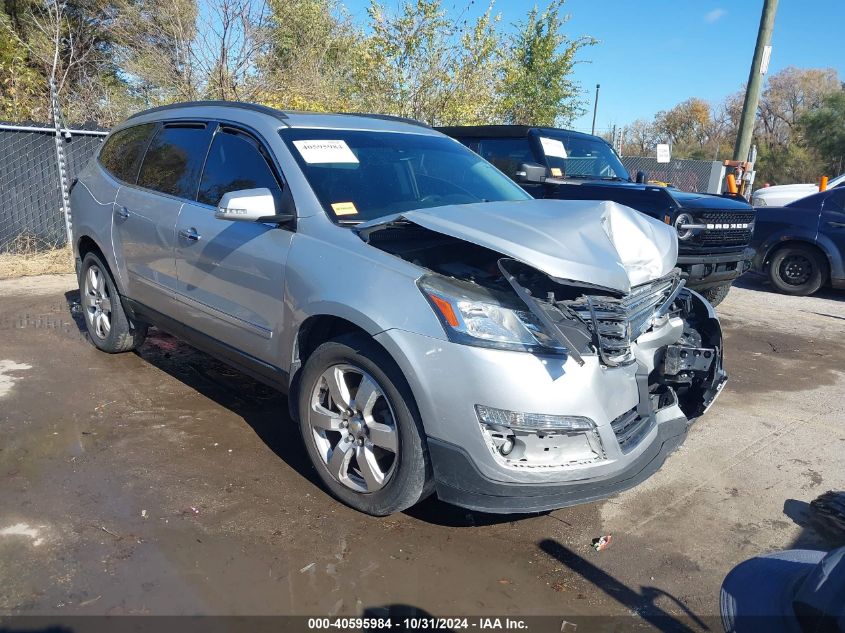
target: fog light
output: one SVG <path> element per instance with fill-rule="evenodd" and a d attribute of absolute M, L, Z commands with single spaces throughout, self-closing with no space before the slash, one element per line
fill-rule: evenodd
<path fill-rule="evenodd" d="M 481 405 L 475 405 L 477 415 L 480 422 L 491 426 L 530 431 L 546 431 L 579 432 L 590 431 L 595 428 L 595 424 L 590 418 L 579 416 L 553 415 L 517 412 L 489 407 Z"/>

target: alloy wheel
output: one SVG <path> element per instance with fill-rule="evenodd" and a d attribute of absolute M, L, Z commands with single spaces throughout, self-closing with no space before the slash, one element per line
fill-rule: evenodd
<path fill-rule="evenodd" d="M 371 493 L 384 487 L 392 476 L 398 461 L 399 442 L 395 415 L 383 390 L 375 379 L 361 368 L 348 364 L 337 364 L 326 369 L 320 376 L 313 388 L 308 409 L 308 423 L 313 440 L 324 463 L 332 477 L 348 488 L 361 493 Z"/>
<path fill-rule="evenodd" d="M 88 268 L 85 276 L 84 293 L 82 299 L 89 327 L 89 331 L 101 339 L 107 339 L 111 330 L 112 306 L 105 275 L 98 265 L 94 264 Z"/>

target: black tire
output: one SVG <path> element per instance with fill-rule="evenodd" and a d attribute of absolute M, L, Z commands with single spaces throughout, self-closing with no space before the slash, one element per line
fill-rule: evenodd
<path fill-rule="evenodd" d="M 409 508 L 433 492 L 433 477 L 420 417 L 407 382 L 398 367 L 385 351 L 366 335 L 348 334 L 322 344 L 309 356 L 303 368 L 297 391 L 297 412 L 302 437 L 313 466 L 327 489 L 333 496 L 354 509 L 375 516 L 384 516 Z M 391 459 L 392 469 L 381 488 L 368 492 L 354 490 L 343 483 L 330 472 L 326 457 L 322 455 L 318 443 L 328 441 L 317 437 L 309 419 L 314 393 L 325 393 L 321 388 L 324 372 L 338 366 L 351 368 L 351 376 L 356 370 L 362 370 L 374 380 L 390 409 L 397 437 L 398 451 Z M 323 434 L 338 438 L 337 447 L 351 435 L 352 424 L 346 429 Z M 326 455 L 331 456 L 339 449 L 334 448 Z M 347 446 L 355 449 L 355 441 Z M 348 467 L 354 475 L 354 465 Z"/>
<path fill-rule="evenodd" d="M 87 253 L 83 259 L 79 275 L 80 302 L 90 341 L 99 349 L 108 353 L 121 353 L 133 350 L 143 343 L 147 333 L 147 324 L 133 322 L 125 312 L 122 301 L 109 269 L 99 256 L 93 253 Z M 94 272 L 104 286 L 104 294 L 96 292 L 97 285 L 91 283 L 89 278 Z M 97 317 L 98 313 L 107 313 L 109 326 L 107 331 Z"/>
<path fill-rule="evenodd" d="M 714 307 L 720 304 L 725 299 L 729 292 L 731 287 L 731 283 L 727 283 L 711 287 L 700 291 L 700 294 Z"/>
<path fill-rule="evenodd" d="M 771 258 L 768 270 L 770 281 L 777 290 L 785 294 L 803 296 L 810 295 L 819 290 L 827 276 L 827 263 L 821 253 L 812 246 L 799 244 L 792 244 L 779 248 Z"/>

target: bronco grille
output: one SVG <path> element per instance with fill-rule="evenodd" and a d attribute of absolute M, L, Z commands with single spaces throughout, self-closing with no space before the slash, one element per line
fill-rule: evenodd
<path fill-rule="evenodd" d="M 697 243 L 706 246 L 744 246 L 751 242 L 755 213 L 754 211 L 743 212 L 703 211 L 696 214 L 698 223 L 704 224 L 708 226 L 697 234 Z"/>
<path fill-rule="evenodd" d="M 618 298 L 606 295 L 583 295 L 577 299 L 561 302 L 574 312 L 586 323 L 592 334 L 604 362 L 610 365 L 619 365 L 633 361 L 630 344 L 650 328 L 656 313 L 672 295 L 680 282 L 678 275 L 674 273 L 659 280 L 635 287 L 628 295 Z"/>

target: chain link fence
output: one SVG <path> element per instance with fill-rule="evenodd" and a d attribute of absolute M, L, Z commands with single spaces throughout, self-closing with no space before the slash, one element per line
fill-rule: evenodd
<path fill-rule="evenodd" d="M 724 176 L 724 165 L 718 161 L 697 160 L 689 159 L 673 159 L 668 163 L 658 163 L 655 157 L 644 157 L 626 156 L 621 158 L 623 164 L 633 178 L 639 170 L 645 172 L 649 180 L 665 182 L 670 184 L 683 191 L 709 193 L 721 193 Z"/>
<path fill-rule="evenodd" d="M 31 254 L 61 247 L 67 243 L 68 224 L 69 218 L 65 218 L 63 201 L 64 187 L 73 180 L 98 148 L 107 132 L 100 130 L 62 129 L 57 139 L 56 129 L 51 125 L 28 125 L 0 123 L 0 190 L 5 198 L 0 209 L 0 254 Z"/>

